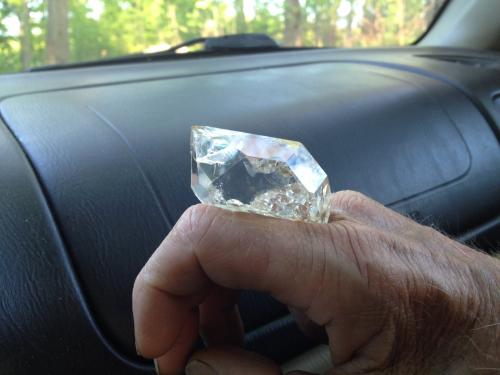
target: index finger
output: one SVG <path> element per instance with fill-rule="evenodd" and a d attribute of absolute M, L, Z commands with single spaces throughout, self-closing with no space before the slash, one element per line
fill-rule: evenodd
<path fill-rule="evenodd" d="M 327 249 L 332 247 L 329 226 L 275 219 L 249 214 L 231 212 L 210 206 L 196 205 L 187 210 L 139 274 L 134 285 L 133 306 L 136 342 L 143 356 L 156 358 L 170 351 L 185 353 L 189 351 L 189 347 L 179 349 L 176 343 L 184 331 L 194 335 L 197 330 L 188 328 L 196 323 L 192 317 L 193 308 L 202 303 L 215 285 L 233 289 L 250 289 L 268 292 L 282 302 L 303 310 L 308 309 L 324 276 Z M 182 342 L 193 342 L 184 337 Z"/>

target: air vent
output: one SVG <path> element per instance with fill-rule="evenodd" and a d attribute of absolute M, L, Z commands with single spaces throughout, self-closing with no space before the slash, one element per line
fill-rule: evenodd
<path fill-rule="evenodd" d="M 495 69 L 500 70 L 500 59 L 496 58 L 486 57 L 473 56 L 455 55 L 414 55 L 417 57 L 425 58 L 458 64 L 470 66 L 478 68 L 489 69 Z"/>

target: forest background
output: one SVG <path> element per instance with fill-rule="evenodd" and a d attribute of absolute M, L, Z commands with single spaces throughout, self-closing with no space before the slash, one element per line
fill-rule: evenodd
<path fill-rule="evenodd" d="M 0 0 L 0 73 L 15 72 L 45 65 L 95 60 L 140 52 L 154 52 L 164 50 L 183 41 L 202 36 L 216 36 L 235 33 L 256 32 L 267 34 L 284 46 L 342 47 L 397 46 L 411 44 L 425 31 L 445 0 L 234 0 L 230 1 L 212 0 Z"/>

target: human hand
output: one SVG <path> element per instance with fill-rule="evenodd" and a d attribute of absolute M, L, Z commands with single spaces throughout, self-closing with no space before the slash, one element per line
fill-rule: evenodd
<path fill-rule="evenodd" d="M 470 373 L 474 369 L 499 368 L 498 325 L 500 309 L 499 283 L 500 267 L 498 260 L 454 241 L 432 229 L 418 224 L 355 192 L 339 192 L 334 195 L 330 224 L 315 224 L 283 220 L 243 213 L 237 213 L 198 204 L 187 210 L 138 275 L 133 289 L 133 307 L 137 350 L 146 358 L 155 358 L 161 374 L 182 373 L 200 331 L 209 349 L 194 354 L 186 370 L 188 374 L 280 374 L 279 367 L 271 361 L 236 348 L 242 341 L 243 330 L 237 308 L 233 308 L 237 289 L 249 289 L 267 292 L 297 312 L 302 326 L 313 324 L 322 327 L 328 336 L 333 367 L 330 374 L 452 374 Z"/>

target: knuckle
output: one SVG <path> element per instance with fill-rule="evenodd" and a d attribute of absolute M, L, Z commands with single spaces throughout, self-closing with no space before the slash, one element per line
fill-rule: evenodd
<path fill-rule="evenodd" d="M 392 237 L 390 234 L 373 227 L 364 224 L 345 220 L 329 227 L 332 246 L 336 251 L 355 261 L 361 275 L 365 275 L 363 263 L 373 263 L 375 254 L 380 255 L 387 254 L 387 250 L 391 245 Z"/>
<path fill-rule="evenodd" d="M 366 208 L 367 204 L 369 203 L 369 199 L 364 195 L 358 192 L 349 190 L 335 192 L 333 200 L 333 205 L 337 207 L 346 211 L 358 211 L 363 212 Z"/>
<path fill-rule="evenodd" d="M 215 227 L 213 224 L 217 216 L 218 209 L 207 205 L 198 204 L 190 207 L 185 211 L 174 227 L 175 234 L 175 238 L 180 241 L 194 251 L 199 246 L 210 231 Z"/>

